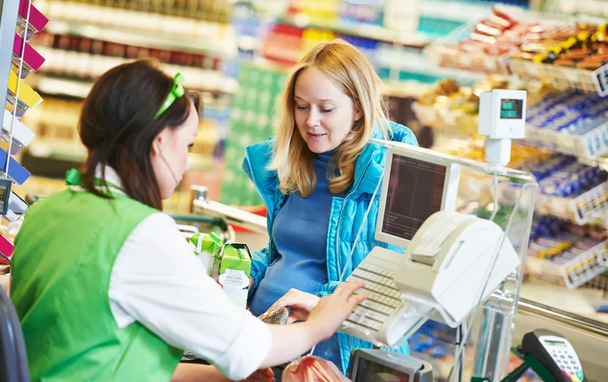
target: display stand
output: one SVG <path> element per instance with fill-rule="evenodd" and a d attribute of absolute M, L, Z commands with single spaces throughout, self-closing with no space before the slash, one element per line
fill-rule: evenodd
<path fill-rule="evenodd" d="M 14 157 L 22 147 L 27 146 L 34 137 L 34 133 L 19 120 L 28 111 L 42 102 L 40 95 L 31 88 L 25 81 L 32 70 L 37 70 L 45 60 L 27 43 L 33 34 L 41 31 L 49 20 L 37 10 L 29 0 L 5 0 L 1 2 L 0 27 L 0 87 L 5 93 L 5 109 L 1 119 L 2 127 L 1 139 L 8 143 L 8 149 L 0 149 L 0 208 L 0 214 L 9 224 L 0 240 L 0 259 L 7 263 L 13 251 L 13 244 L 9 238 L 10 227 L 24 214 L 28 207 L 27 203 L 14 192 L 11 188 L 13 184 L 22 185 L 32 175 Z"/>

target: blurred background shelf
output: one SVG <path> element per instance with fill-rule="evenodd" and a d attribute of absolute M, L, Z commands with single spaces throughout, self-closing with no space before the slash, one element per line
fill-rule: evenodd
<path fill-rule="evenodd" d="M 299 17 L 287 17 L 279 18 L 277 22 L 301 28 L 307 28 L 323 30 L 328 30 L 341 35 L 353 36 L 411 47 L 422 48 L 427 45 L 432 41 L 433 38 L 421 32 L 413 32 L 409 33 L 390 30 L 376 25 L 351 22 L 336 22 L 335 24 L 317 23 L 310 21 L 305 17 Z"/>
<path fill-rule="evenodd" d="M 55 34 L 74 35 L 94 39 L 101 39 L 119 44 L 132 45 L 150 48 L 168 49 L 185 52 L 194 52 L 226 59 L 234 57 L 237 52 L 234 34 L 226 32 L 227 37 L 210 39 L 204 37 L 205 32 L 200 32 L 200 37 L 196 38 L 186 33 L 181 36 L 175 33 L 154 31 L 130 30 L 124 27 L 100 26 L 85 22 L 71 21 L 52 21 L 46 29 L 46 32 Z"/>

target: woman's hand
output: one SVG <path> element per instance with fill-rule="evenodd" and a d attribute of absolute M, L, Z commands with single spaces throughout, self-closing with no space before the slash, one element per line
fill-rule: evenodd
<path fill-rule="evenodd" d="M 267 311 L 271 311 L 282 307 L 286 307 L 290 309 L 290 313 L 288 319 L 287 324 L 290 324 L 296 321 L 301 321 L 307 319 L 311 310 L 315 308 L 320 300 L 320 297 L 295 289 L 290 289 L 287 293 L 273 304 Z"/>

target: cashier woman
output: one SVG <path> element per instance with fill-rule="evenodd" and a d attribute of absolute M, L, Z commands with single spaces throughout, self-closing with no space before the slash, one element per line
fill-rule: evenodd
<path fill-rule="evenodd" d="M 17 237 L 12 265 L 12 298 L 22 324 L 32 381 L 206 381 L 243 380 L 259 370 L 287 362 L 308 351 L 314 344 L 331 336 L 356 305 L 366 297 L 352 294 L 363 285 L 351 283 L 343 284 L 331 295 L 308 306 L 300 300 L 292 305 L 295 311 L 308 314 L 306 322 L 284 326 L 267 325 L 231 303 L 195 257 L 171 218 L 161 212 L 161 200 L 170 197 L 187 169 L 187 154 L 194 141 L 199 123 L 199 102 L 195 95 L 183 89 L 181 76 L 169 77 L 148 61 L 138 61 L 113 68 L 98 79 L 83 104 L 78 133 L 89 154 L 82 172 L 68 171 L 67 182 L 70 187 L 31 206 Z M 208 361 L 214 366 L 178 364 L 184 349 Z M 272 376 L 263 370 L 255 374 L 255 380 L 272 381 Z"/>

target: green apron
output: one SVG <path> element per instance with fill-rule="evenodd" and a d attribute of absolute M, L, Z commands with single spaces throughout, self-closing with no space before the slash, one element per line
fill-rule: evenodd
<path fill-rule="evenodd" d="M 15 248 L 11 266 L 13 278 L 11 297 L 20 318 L 25 340 L 32 381 L 137 381 L 164 382 L 169 381 L 180 359 L 182 352 L 166 343 L 138 322 L 119 330 L 111 311 L 108 293 L 113 265 L 124 243 L 134 228 L 148 216 L 159 211 L 129 198 L 114 186 L 108 183 L 114 199 L 108 200 L 74 187 L 55 194 L 33 204 L 28 211 L 15 241 Z M 68 183 L 78 184 L 78 173 L 68 172 Z"/>

